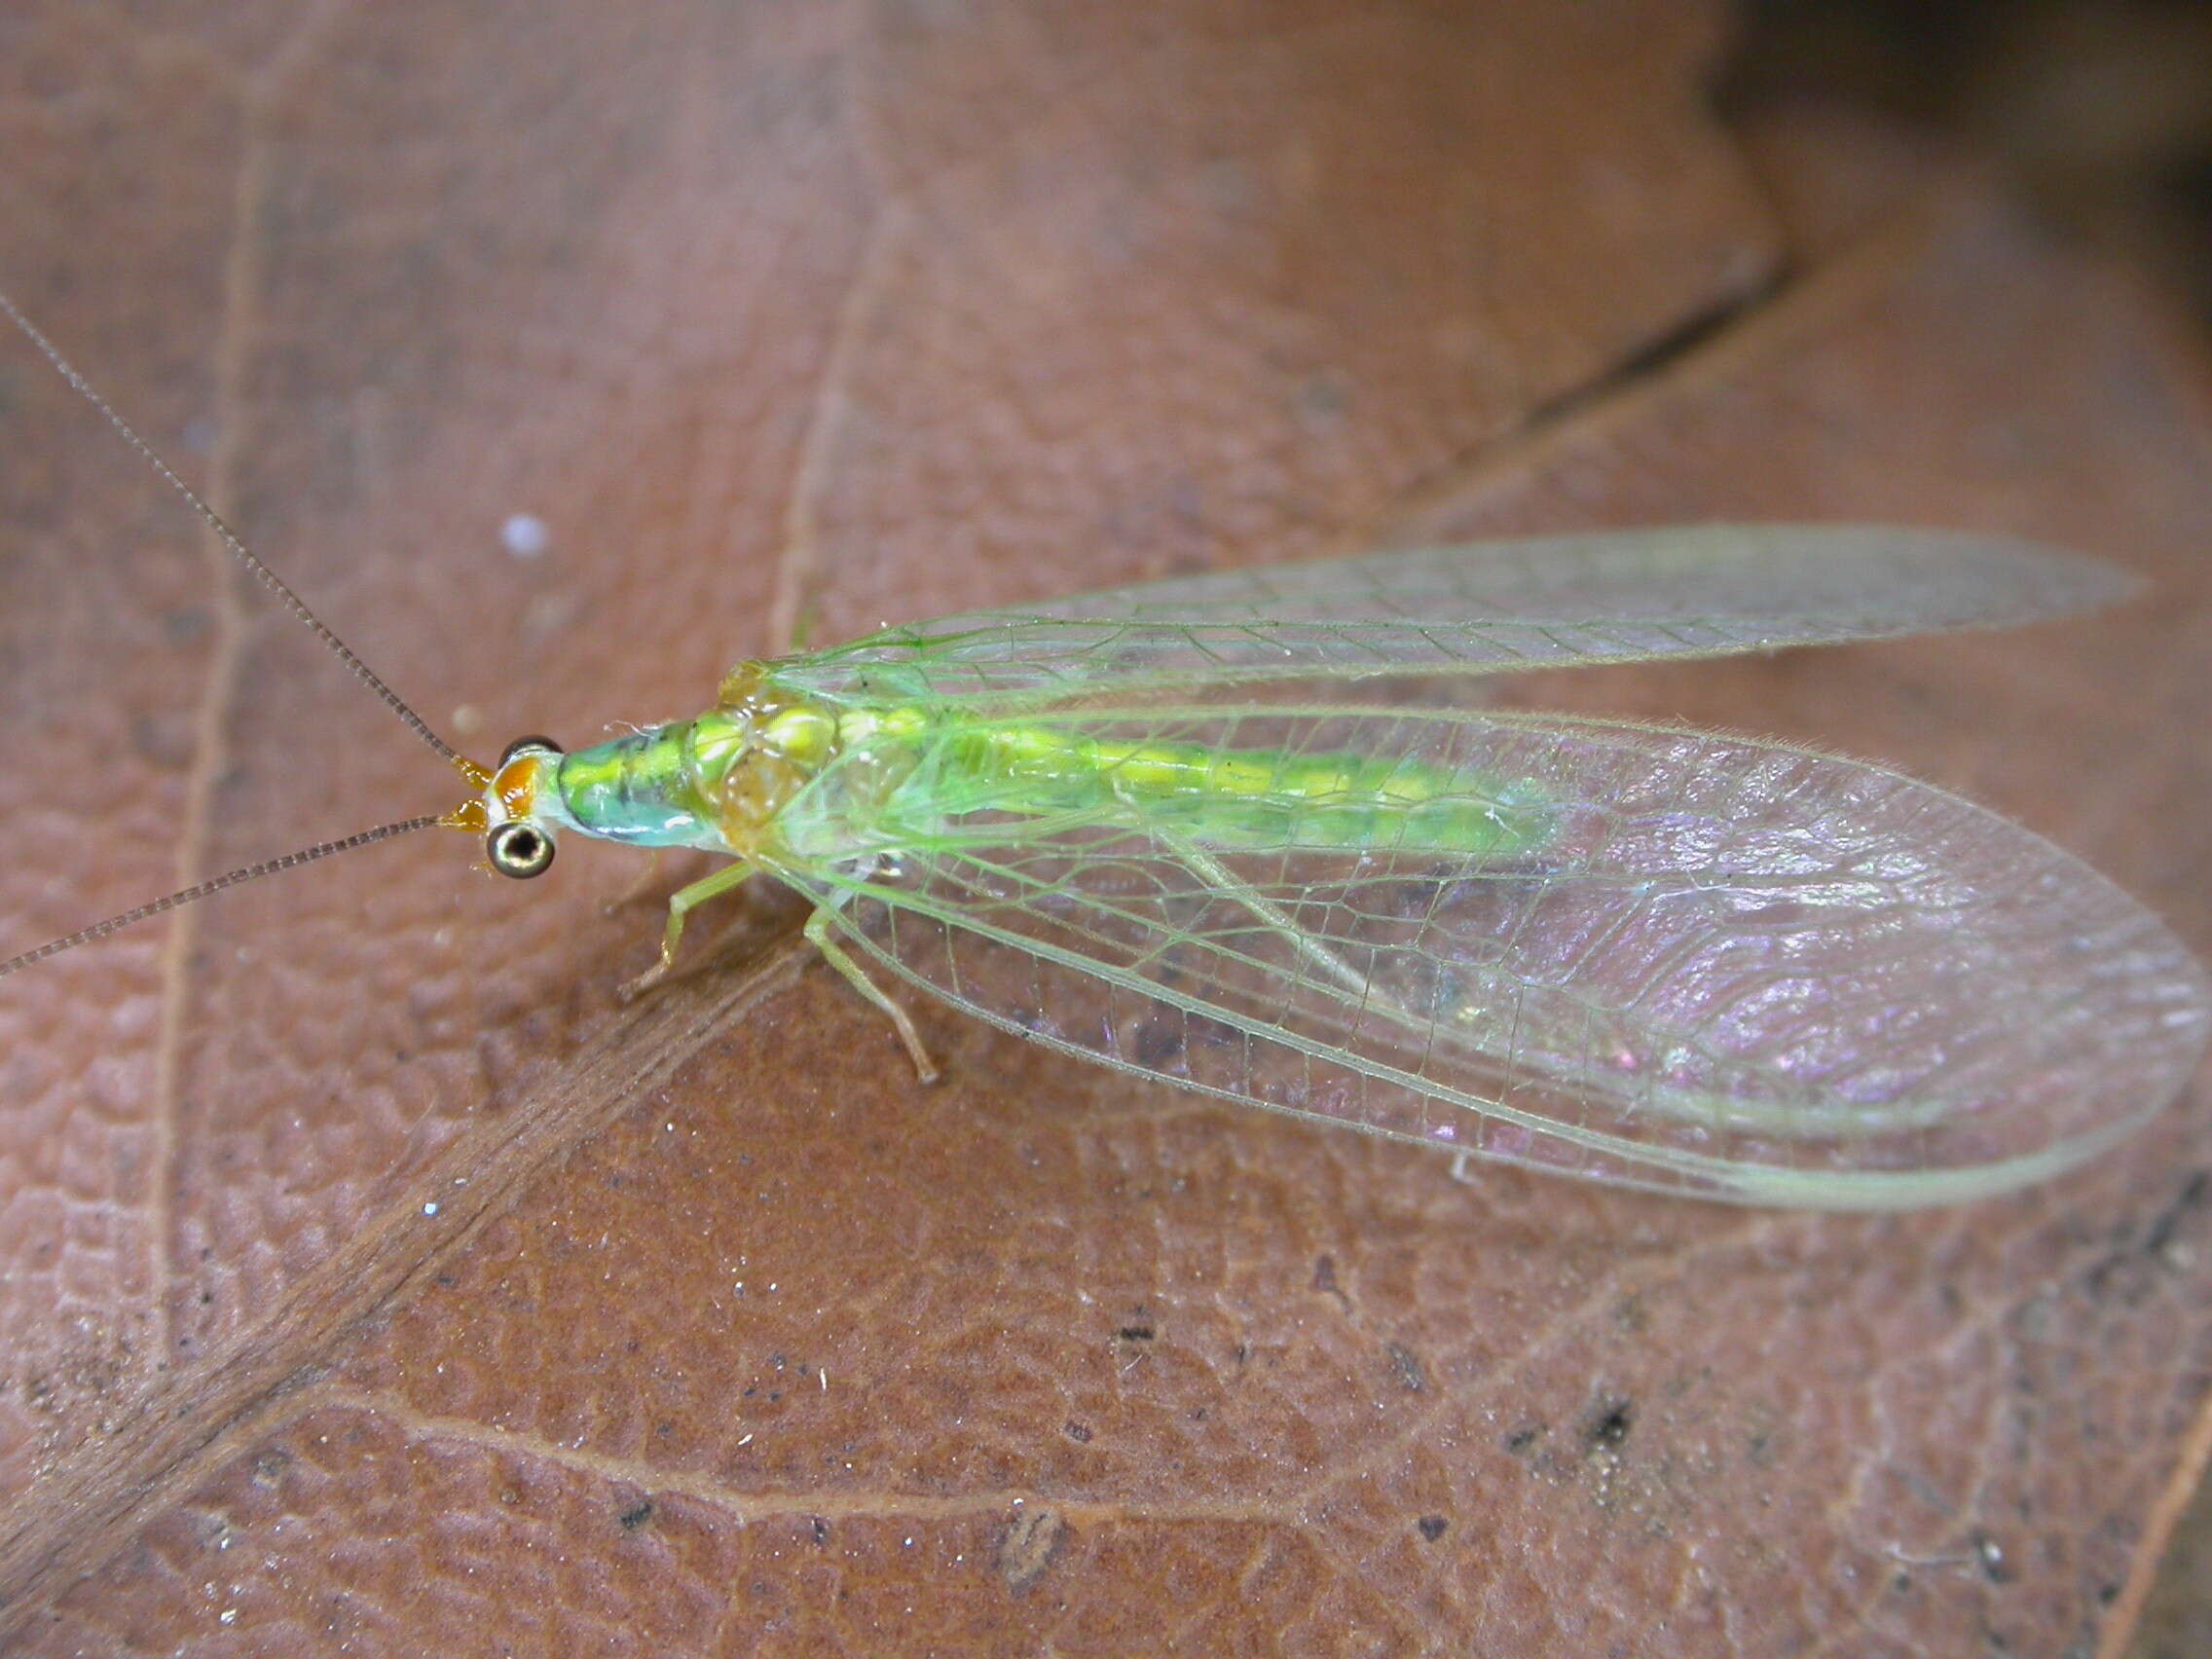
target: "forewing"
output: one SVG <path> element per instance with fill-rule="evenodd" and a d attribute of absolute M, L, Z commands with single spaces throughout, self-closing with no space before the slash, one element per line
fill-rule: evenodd
<path fill-rule="evenodd" d="M 1352 559 L 1263 566 L 887 628 L 853 644 L 779 666 L 779 679 L 821 696 L 1055 698 L 1108 688 L 1197 686 L 1273 679 L 1500 671 L 1600 662 L 1712 655 L 2044 619 L 2123 597 L 2132 579 L 2097 562 L 2011 538 L 1862 525 L 1678 526 L 1429 548 Z"/>
<path fill-rule="evenodd" d="M 2046 1176 L 2112 1143 L 2175 1095 L 2205 1047 L 2209 1003 L 2205 976 L 2162 924 L 2086 866 L 2030 832 L 1955 797 L 1882 769 L 1776 745 L 1663 728 L 1422 711 L 1346 713 L 1239 709 L 1104 722 L 1154 741 L 1275 743 L 1282 753 L 1393 754 L 1464 775 L 1470 798 L 1493 799 L 1500 779 L 1527 781 L 1556 805 L 1542 851 L 1488 865 L 1458 855 L 1299 845 L 1206 849 L 1175 826 L 968 815 L 891 859 L 791 872 L 878 962 L 984 1018 L 1076 1053 L 1235 1099 L 1383 1134 L 1610 1181 L 1807 1207 L 1875 1207 L 1966 1198 Z"/>

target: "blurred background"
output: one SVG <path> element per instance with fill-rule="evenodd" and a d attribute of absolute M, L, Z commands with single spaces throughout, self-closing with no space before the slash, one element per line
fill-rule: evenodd
<path fill-rule="evenodd" d="M 1957 145 L 1962 154 L 2003 167 L 2046 216 L 2073 237 L 2157 275 L 2212 336 L 2212 7 L 2201 0 L 1960 0 L 1945 5 L 1899 0 L 1751 0 L 1744 39 L 1722 92 L 1738 107 L 1794 98 L 1829 100 L 1887 111 Z M 2193 1659 L 2212 1652 L 2212 1484 L 2201 1484 L 2176 1530 L 2128 1659 Z"/>
<path fill-rule="evenodd" d="M 1963 152 L 2006 166 L 2050 217 L 2078 236 L 2157 269 L 2187 298 L 2200 321 L 2212 327 L 2212 6 L 2201 0 L 1963 0 L 1939 5 L 1904 0 L 1748 0 L 1746 31 L 1723 92 L 1742 105 L 1778 97 L 1814 96 L 1886 111 L 1955 139 Z"/>

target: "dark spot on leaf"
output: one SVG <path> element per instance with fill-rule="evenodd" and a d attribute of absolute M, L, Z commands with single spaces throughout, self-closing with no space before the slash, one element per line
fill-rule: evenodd
<path fill-rule="evenodd" d="M 1351 1305 L 1349 1297 L 1340 1286 L 1336 1271 L 1336 1265 L 1332 1256 L 1325 1254 L 1316 1258 L 1312 1283 L 1316 1291 L 1336 1298 L 1342 1308 L 1348 1312 Z"/>
<path fill-rule="evenodd" d="M 1066 1532 L 1065 1523 L 1051 1508 L 1022 1509 L 1014 1514 L 999 1541 L 996 1557 L 997 1571 L 1010 1590 L 1017 1594 L 1027 1590 L 1048 1571 Z"/>
<path fill-rule="evenodd" d="M 1064 1432 L 1073 1440 L 1081 1444 L 1088 1444 L 1092 1438 L 1093 1431 L 1086 1424 L 1070 1419 L 1064 1424 Z"/>
<path fill-rule="evenodd" d="M 826 1519 L 818 1517 L 811 1519 L 811 1531 L 814 1542 L 819 1546 L 828 1544 L 830 1536 L 830 1526 Z"/>
<path fill-rule="evenodd" d="M 1614 1447 L 1626 1442 L 1635 1418 L 1633 1402 L 1626 1399 L 1602 1399 L 1584 1425 L 1583 1438 L 1588 1448 Z"/>
<path fill-rule="evenodd" d="M 1425 1540 L 1433 1542 L 1442 1537 L 1448 1528 L 1448 1520 L 1439 1514 L 1420 1517 L 1417 1523 L 1417 1529 Z"/>
<path fill-rule="evenodd" d="M 2175 1198 L 2153 1220 L 2145 1235 L 2144 1249 L 2147 1254 L 2160 1255 L 2169 1247 L 2188 1215 L 2203 1202 L 2209 1182 L 2207 1172 L 2199 1170 L 2190 1176 Z"/>
<path fill-rule="evenodd" d="M 1421 1392 L 1426 1386 L 1425 1373 L 1417 1355 L 1399 1344 L 1390 1343 L 1385 1345 L 1385 1349 L 1401 1386 L 1409 1392 Z"/>
<path fill-rule="evenodd" d="M 619 1516 L 619 1524 L 624 1531 L 635 1531 L 650 1520 L 655 1511 L 655 1506 L 650 1499 L 642 1500 Z"/>
<path fill-rule="evenodd" d="M 1530 1450 L 1544 1431 L 1541 1425 L 1518 1428 L 1506 1436 L 1503 1443 L 1505 1449 L 1512 1455 L 1519 1456 Z"/>

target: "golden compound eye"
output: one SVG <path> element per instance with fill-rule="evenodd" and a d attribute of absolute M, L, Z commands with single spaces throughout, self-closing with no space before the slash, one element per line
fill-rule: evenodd
<path fill-rule="evenodd" d="M 528 879 L 542 874 L 550 866 L 555 856 L 555 844 L 551 836 L 535 825 L 517 821 L 497 826 L 487 836 L 487 853 L 492 866 L 501 874 L 517 879 Z"/>
<path fill-rule="evenodd" d="M 558 744 L 549 738 L 537 734 L 518 738 L 509 744 L 501 755 L 498 769 L 504 767 L 526 751 L 535 751 L 555 756 L 561 756 L 565 753 Z"/>

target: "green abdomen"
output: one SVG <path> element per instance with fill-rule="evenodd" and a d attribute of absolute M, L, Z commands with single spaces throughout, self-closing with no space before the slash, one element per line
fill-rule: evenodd
<path fill-rule="evenodd" d="M 1373 756 L 1097 736 L 1042 722 L 980 725 L 939 735 L 931 790 L 949 816 L 965 809 L 1129 823 L 1184 835 L 1199 845 L 1223 851 L 1303 848 L 1449 852 L 1486 859 L 1518 857 L 1541 848 L 1552 835 L 1553 810 L 1540 790 L 1526 781 L 1490 778 L 1398 755 Z"/>

